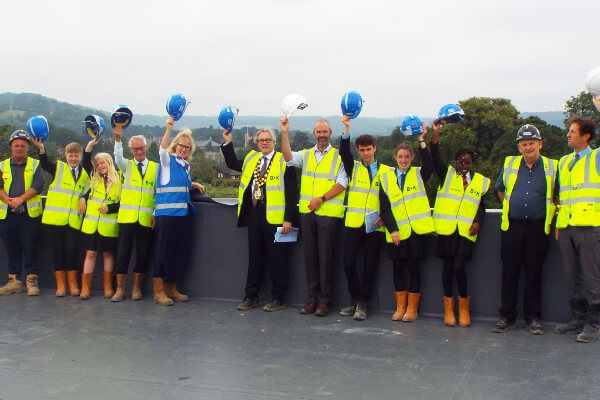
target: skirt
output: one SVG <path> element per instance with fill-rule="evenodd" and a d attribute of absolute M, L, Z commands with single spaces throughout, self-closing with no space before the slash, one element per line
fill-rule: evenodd
<path fill-rule="evenodd" d="M 436 255 L 437 257 L 456 256 L 465 256 L 469 259 L 471 258 L 474 242 L 459 235 L 458 232 L 455 232 L 451 235 L 446 236 L 444 235 L 439 235 L 437 244 Z"/>

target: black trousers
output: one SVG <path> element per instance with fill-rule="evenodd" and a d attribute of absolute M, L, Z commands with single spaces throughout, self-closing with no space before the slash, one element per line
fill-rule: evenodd
<path fill-rule="evenodd" d="M 331 304 L 333 293 L 333 261 L 335 241 L 335 236 L 340 218 L 321 216 L 317 215 L 313 212 L 300 214 L 301 224 L 303 234 L 305 261 L 309 300 L 315 302 L 326 304 Z"/>
<path fill-rule="evenodd" d="M 271 279 L 271 296 L 272 300 L 283 300 L 288 288 L 288 256 L 291 243 L 274 243 L 274 236 L 277 229 L 278 225 L 269 224 L 266 219 L 266 209 L 264 203 L 259 203 L 255 206 L 248 207 L 248 247 L 249 261 L 245 292 L 246 298 L 257 298 L 261 288 L 265 269 L 268 269 Z"/>
<path fill-rule="evenodd" d="M 373 284 L 375 278 L 381 245 L 385 237 L 384 233 L 380 232 L 373 232 L 366 234 L 364 226 L 359 228 L 355 228 L 345 227 L 345 233 L 344 256 L 344 267 L 348 284 L 348 288 L 352 301 L 356 301 L 367 302 L 371 296 Z M 362 279 L 359 279 L 357 264 L 358 253 L 361 248 L 364 248 L 363 261 L 363 268 Z"/>
<path fill-rule="evenodd" d="M 84 257 L 83 247 L 81 246 L 82 236 L 80 231 L 67 225 L 62 226 L 43 224 L 44 237 L 49 240 L 52 248 L 52 258 L 55 271 L 79 270 L 83 261 Z"/>
<path fill-rule="evenodd" d="M 548 250 L 549 242 L 549 236 L 544 233 L 544 221 L 530 222 L 523 222 L 511 220 L 508 231 L 501 231 L 501 255 L 503 266 L 502 271 L 501 306 L 500 313 L 501 317 L 506 318 L 513 323 L 518 315 L 516 309 L 518 294 L 519 275 L 522 268 L 524 269 L 525 279 L 525 289 L 523 305 L 524 318 L 528 322 L 533 318 L 539 319 L 541 315 L 541 288 L 543 263 Z"/>
<path fill-rule="evenodd" d="M 154 268 L 154 277 L 162 277 L 166 283 L 178 283 L 184 277 L 189 259 L 189 255 L 191 250 L 193 221 L 193 216 L 189 214 L 186 216 L 159 216 L 155 217 L 155 221 Z"/>
<path fill-rule="evenodd" d="M 38 239 L 41 223 L 41 217 L 35 218 L 29 217 L 27 213 L 15 214 L 9 211 L 6 218 L 0 221 L 0 234 L 4 242 L 8 258 L 8 274 L 14 274 L 19 280 L 21 277 L 21 270 L 23 266 L 26 275 L 38 273 L 37 254 L 38 256 Z"/>
<path fill-rule="evenodd" d="M 146 273 L 150 253 L 149 249 L 152 249 L 153 228 L 143 226 L 137 223 L 120 223 L 119 228 L 118 247 L 115 273 L 120 274 L 127 274 L 131 256 L 134 240 L 136 247 L 136 261 L 133 272 L 138 273 Z"/>

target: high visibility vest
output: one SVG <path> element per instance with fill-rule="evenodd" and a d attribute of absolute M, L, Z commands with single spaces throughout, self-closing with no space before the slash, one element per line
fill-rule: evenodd
<path fill-rule="evenodd" d="M 101 236 L 108 237 L 118 237 L 118 232 L 117 213 L 100 213 L 99 208 L 104 205 L 118 203 L 121 187 L 120 182 L 114 182 L 106 194 L 104 182 L 95 181 L 92 185 L 87 203 L 87 208 L 85 217 L 83 221 L 81 231 L 87 234 L 92 234 L 97 231 Z"/>
<path fill-rule="evenodd" d="M 84 193 L 89 177 L 88 173 L 82 167 L 79 177 L 76 182 L 73 177 L 71 168 L 66 162 L 58 161 L 56 167 L 54 179 L 49 187 L 42 219 L 42 224 L 61 226 L 68 225 L 77 230 L 81 228 L 83 216 L 79 214 L 79 204 L 80 196 Z"/>
<path fill-rule="evenodd" d="M 284 176 L 286 168 L 286 164 L 280 152 L 275 152 L 271 160 L 268 177 L 265 189 L 266 193 L 266 214 L 267 222 L 274 225 L 279 225 L 284 222 L 285 208 L 285 193 Z M 242 174 L 238 191 L 238 218 L 240 213 L 245 191 L 249 184 L 254 173 L 256 166 L 260 164 L 262 153 L 252 150 L 245 157 L 242 168 Z"/>
<path fill-rule="evenodd" d="M 581 159 L 569 170 L 570 165 L 575 153 L 562 157 L 559 162 L 560 170 L 560 200 L 559 211 L 556 224 L 557 228 L 565 229 L 568 225 L 575 226 L 589 226 L 596 227 L 600 226 L 600 177 L 597 171 L 597 156 L 598 148 Z"/>
<path fill-rule="evenodd" d="M 474 242 L 476 241 L 477 235 L 470 235 L 469 232 L 472 225 L 481 201 L 482 196 L 488 191 L 491 183 L 489 179 L 477 173 L 473 174 L 471 181 L 465 189 L 463 182 L 463 178 L 452 166 L 448 166 L 447 173 L 443 185 L 438 188 L 437 195 L 434 207 L 433 218 L 436 234 L 447 236 L 452 234 L 458 229 L 459 235 Z"/>
<path fill-rule="evenodd" d="M 379 196 L 381 171 L 389 169 L 386 165 L 380 164 L 377 174 L 370 181 L 368 168 L 361 161 L 354 161 L 352 177 L 349 183 L 347 205 L 345 220 L 345 226 L 354 228 L 358 228 L 364 225 L 365 221 L 365 215 L 374 211 L 379 212 L 380 210 Z M 382 232 L 386 229 L 382 226 L 378 230 Z"/>
<path fill-rule="evenodd" d="M 157 165 L 154 161 L 149 161 L 144 175 L 142 178 L 136 163 L 133 159 L 127 161 L 128 165 L 123 181 L 121 192 L 120 206 L 117 221 L 119 223 L 134 223 L 139 222 L 140 226 L 151 227 L 151 220 L 154 209 L 156 175 L 157 169 Z"/>
<path fill-rule="evenodd" d="M 309 204 L 312 199 L 321 197 L 336 185 L 336 177 L 341 165 L 341 158 L 338 150 L 332 147 L 323 158 L 320 163 L 317 163 L 313 148 L 303 150 L 303 164 L 301 178 L 299 209 L 299 213 L 310 213 Z M 319 215 L 339 218 L 343 218 L 344 214 L 344 193 L 343 191 L 333 198 L 323 202 L 315 214 Z"/>
<path fill-rule="evenodd" d="M 190 213 L 194 215 L 195 209 L 191 200 L 189 192 L 192 182 L 185 170 L 177 161 L 175 155 L 170 155 L 170 178 L 168 184 L 162 185 L 159 178 L 156 185 L 155 206 L 154 216 L 186 216 Z M 159 166 L 159 177 L 161 168 Z"/>
<path fill-rule="evenodd" d="M 39 165 L 39 160 L 28 157 L 27 158 L 24 174 L 24 182 L 25 192 L 32 187 L 33 177 Z M 41 196 L 38 192 L 38 194 L 26 201 L 28 215 L 32 218 L 39 217 L 42 213 L 42 205 Z M 10 165 L 10 158 L 0 162 L 0 169 L 2 172 L 2 177 L 4 184 L 4 190 L 8 195 L 12 181 L 12 173 Z M 0 200 L 0 220 L 5 219 L 8 211 L 8 204 Z"/>
<path fill-rule="evenodd" d="M 406 174 L 404 186 L 404 191 L 399 187 L 396 172 L 394 168 L 390 167 L 385 170 L 381 171 L 381 186 L 388 197 L 391 205 L 391 209 L 397 223 L 400 240 L 404 240 L 408 239 L 413 231 L 417 234 L 426 234 L 433 233 L 435 229 L 431 215 L 429 203 L 420 171 L 420 167 L 411 167 Z M 386 227 L 386 241 L 392 244 L 391 234 Z"/>
<path fill-rule="evenodd" d="M 505 193 L 503 203 L 501 223 L 501 229 L 507 232 L 509 225 L 509 214 L 510 198 L 517 179 L 519 169 L 523 156 L 510 156 L 505 159 L 504 165 L 503 180 L 505 188 Z M 555 181 L 558 168 L 556 160 L 550 159 L 540 155 L 542 161 L 546 180 L 546 204 L 545 231 L 546 235 L 550 233 L 550 226 L 556 210 L 553 200 Z"/>

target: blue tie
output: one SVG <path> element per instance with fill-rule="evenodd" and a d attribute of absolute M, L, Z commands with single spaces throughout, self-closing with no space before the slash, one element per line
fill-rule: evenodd
<path fill-rule="evenodd" d="M 405 173 L 401 173 L 400 178 L 400 186 L 401 190 L 403 190 L 405 182 L 405 178 L 406 174 Z"/>

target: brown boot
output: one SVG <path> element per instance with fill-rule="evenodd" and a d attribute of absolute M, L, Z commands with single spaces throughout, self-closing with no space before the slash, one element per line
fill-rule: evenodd
<path fill-rule="evenodd" d="M 92 279 L 92 273 L 82 273 L 81 276 L 82 280 L 80 296 L 79 296 L 81 300 L 85 300 L 90 298 Z"/>
<path fill-rule="evenodd" d="M 56 282 L 57 288 L 55 296 L 58 297 L 62 297 L 66 296 L 66 271 L 62 270 L 63 271 L 55 271 Z"/>
<path fill-rule="evenodd" d="M 463 298 L 459 296 L 459 323 L 461 327 L 469 327 L 471 323 L 470 318 L 470 310 L 469 312 L 470 305 L 470 296 Z"/>
<path fill-rule="evenodd" d="M 189 299 L 187 295 L 179 293 L 177 290 L 176 285 L 175 283 L 168 283 L 165 285 L 166 289 L 166 295 L 175 301 L 180 302 L 187 302 Z"/>
<path fill-rule="evenodd" d="M 76 270 L 70 270 L 68 271 L 67 272 L 67 276 L 69 291 L 70 292 L 71 296 L 79 296 L 80 292 L 78 284 L 78 271 Z"/>
<path fill-rule="evenodd" d="M 394 312 L 392 319 L 395 321 L 401 321 L 406 311 L 407 305 L 407 291 L 396 291 L 395 294 L 397 304 L 397 308 L 395 314 Z"/>
<path fill-rule="evenodd" d="M 446 326 L 449 326 L 454 327 L 457 325 L 455 316 L 454 307 L 454 297 L 444 297 L 444 322 Z"/>
<path fill-rule="evenodd" d="M 40 292 L 38 285 L 38 275 L 34 274 L 28 274 L 26 278 L 26 282 L 27 292 L 28 296 L 39 296 Z"/>
<path fill-rule="evenodd" d="M 420 293 L 416 293 L 408 292 L 408 305 L 405 313 L 401 321 L 408 322 L 412 322 L 418 319 L 418 308 Z"/>
<path fill-rule="evenodd" d="M 125 299 L 126 295 L 126 281 L 127 275 L 125 274 L 117 274 L 116 277 L 117 284 L 117 288 L 114 294 L 111 299 L 112 302 L 119 302 Z"/>
<path fill-rule="evenodd" d="M 103 283 L 104 292 L 104 296 L 108 298 L 111 298 L 114 294 L 113 286 L 112 285 L 112 281 L 114 276 L 113 272 L 104 271 L 103 275 L 104 279 L 104 285 Z"/>
<path fill-rule="evenodd" d="M 136 301 L 137 300 L 142 300 L 143 296 L 142 291 L 142 286 L 145 274 L 141 273 L 135 273 L 134 271 L 133 276 L 133 277 L 132 300 Z"/>
<path fill-rule="evenodd" d="M 17 293 L 19 293 L 23 291 L 23 286 L 21 281 L 17 279 L 15 274 L 9 274 L 7 283 L 4 286 L 0 287 L 0 295 L 7 295 Z"/>
<path fill-rule="evenodd" d="M 154 303 L 166 306 L 170 306 L 174 304 L 173 300 L 168 297 L 165 293 L 165 286 L 164 282 L 162 278 L 153 278 L 154 294 Z"/>

